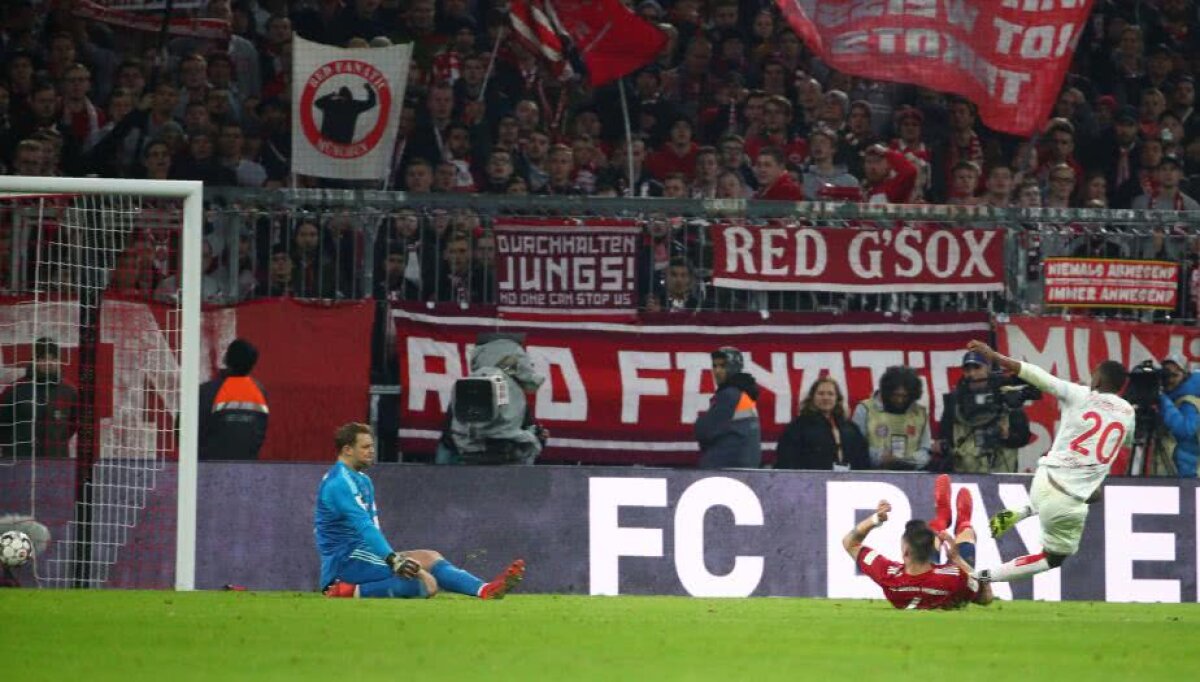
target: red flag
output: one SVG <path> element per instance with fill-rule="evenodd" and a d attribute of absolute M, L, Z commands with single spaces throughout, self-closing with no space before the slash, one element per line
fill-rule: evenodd
<path fill-rule="evenodd" d="M 813 51 L 832 68 L 860 77 L 914 84 L 959 94 L 978 105 L 983 122 L 996 130 L 1021 135 L 1033 134 L 1050 114 L 1091 9 L 1092 0 L 892 0 L 873 2 L 854 0 L 774 0 L 790 24 Z"/>
<path fill-rule="evenodd" d="M 564 53 L 563 41 L 547 13 L 545 0 L 513 0 L 510 4 L 510 21 L 516 38 L 528 51 L 548 61 L 555 76 L 561 76 L 568 66 Z"/>
<path fill-rule="evenodd" d="M 518 38 L 536 53 L 554 63 L 564 63 L 558 70 L 564 69 L 570 52 L 574 53 L 586 68 L 589 84 L 598 87 L 624 76 L 653 61 L 665 46 L 667 38 L 663 32 L 622 5 L 619 0 L 514 0 L 510 6 L 511 20 Z M 561 39 L 569 38 L 569 45 Z"/>
<path fill-rule="evenodd" d="M 161 16 L 103 6 L 92 0 L 76 0 L 72 7 L 75 15 L 83 18 L 137 31 L 158 33 L 163 29 Z M 194 37 L 204 39 L 222 41 L 229 39 L 231 29 L 229 21 L 221 19 L 172 16 L 168 23 L 167 32 L 171 35 Z"/>

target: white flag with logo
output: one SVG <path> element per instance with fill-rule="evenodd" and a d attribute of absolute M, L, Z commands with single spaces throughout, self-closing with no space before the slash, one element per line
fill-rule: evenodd
<path fill-rule="evenodd" d="M 292 97 L 292 170 L 297 174 L 340 179 L 384 179 L 390 171 L 412 52 L 411 44 L 374 48 L 344 49 L 312 42 L 294 35 Z"/>

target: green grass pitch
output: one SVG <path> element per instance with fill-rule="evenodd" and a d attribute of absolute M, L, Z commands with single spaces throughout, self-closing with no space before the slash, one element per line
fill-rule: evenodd
<path fill-rule="evenodd" d="M 266 593 L 1 590 L 0 678 L 15 680 L 152 680 L 159 682 L 194 680 L 375 680 L 437 682 L 452 680 L 713 680 L 959 680 L 1194 680 L 1200 661 L 1200 605 L 1129 605 L 1094 603 L 1006 603 L 954 612 L 901 612 L 883 602 L 794 599 L 715 600 L 660 597 L 591 597 L 518 594 L 494 603 L 443 594 L 432 600 L 329 600 L 314 594 Z"/>

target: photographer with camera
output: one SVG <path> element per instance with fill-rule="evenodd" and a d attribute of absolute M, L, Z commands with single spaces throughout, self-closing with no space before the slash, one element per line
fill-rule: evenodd
<path fill-rule="evenodd" d="M 469 357 L 470 375 L 455 383 L 443 433 L 437 449 L 436 464 L 532 464 L 540 454 L 549 436 L 549 431 L 534 423 L 528 408 L 526 394 L 534 394 L 546 378 L 536 371 L 523 345 L 523 335 L 495 334 L 480 334 L 477 345 Z"/>
<path fill-rule="evenodd" d="M 1014 383 L 1007 377 L 994 373 L 987 359 L 981 353 L 970 351 L 963 356 L 962 365 L 963 374 L 955 388 L 943 398 L 944 409 L 940 424 L 940 439 L 932 447 L 940 468 L 962 473 L 1013 473 L 1017 471 L 1018 449 L 1031 440 L 1029 421 L 1023 410 L 1026 401 L 1041 398 L 1041 392 L 1025 383 Z"/>
<path fill-rule="evenodd" d="M 867 438 L 871 463 L 874 468 L 897 470 L 923 470 L 930 461 L 931 442 L 927 408 L 919 403 L 922 395 L 922 382 L 913 368 L 905 366 L 888 367 L 880 379 L 878 391 L 870 398 L 859 403 L 854 410 L 852 420 Z"/>
<path fill-rule="evenodd" d="M 1163 359 L 1159 376 L 1162 382 L 1162 392 L 1159 396 L 1159 414 L 1161 426 L 1159 439 L 1162 456 L 1156 460 L 1156 474 L 1193 478 L 1197 476 L 1197 459 L 1200 452 L 1200 371 L 1189 372 L 1187 360 L 1181 354 L 1172 354 Z M 1169 471 L 1172 463 L 1176 471 Z"/>

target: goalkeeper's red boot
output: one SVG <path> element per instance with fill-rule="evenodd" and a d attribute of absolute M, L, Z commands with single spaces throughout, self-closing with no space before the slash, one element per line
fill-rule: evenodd
<path fill-rule="evenodd" d="M 525 562 L 521 559 L 516 559 L 499 575 L 490 582 L 484 585 L 480 592 L 480 599 L 503 599 L 507 593 L 516 587 L 522 580 L 525 572 Z"/>
<path fill-rule="evenodd" d="M 936 533 L 946 530 L 950 525 L 952 517 L 951 502 L 951 484 L 950 477 L 946 474 L 941 474 L 935 479 L 934 490 L 935 516 L 928 522 L 929 527 Z"/>
<path fill-rule="evenodd" d="M 353 598 L 358 596 L 358 586 L 353 584 L 338 580 L 334 582 L 327 587 L 324 592 L 325 596 L 331 598 Z"/>
<path fill-rule="evenodd" d="M 966 529 L 971 527 L 971 522 L 973 510 L 973 499 L 969 491 L 965 488 L 960 488 L 956 497 L 956 512 L 955 535 L 956 538 Z"/>

